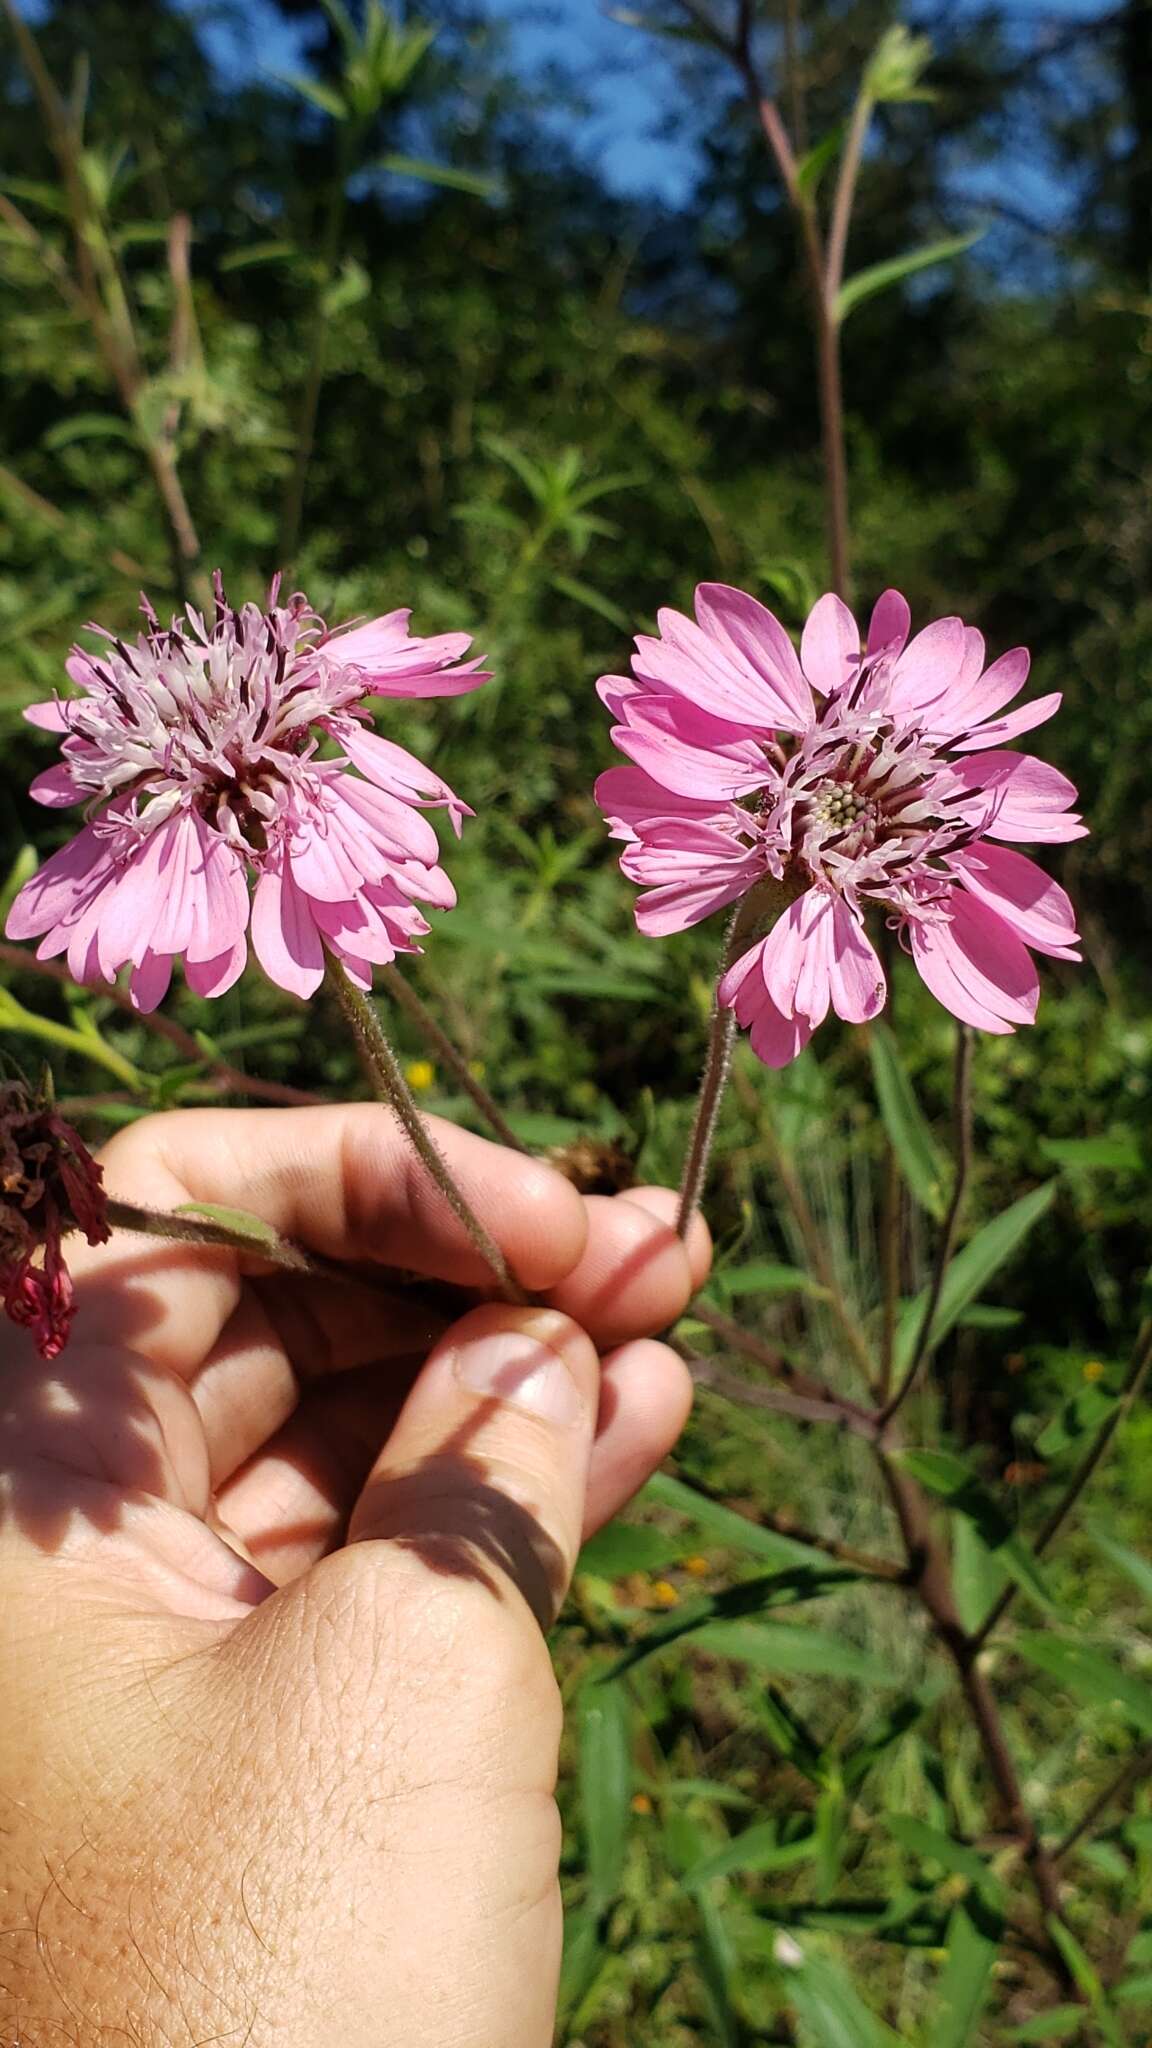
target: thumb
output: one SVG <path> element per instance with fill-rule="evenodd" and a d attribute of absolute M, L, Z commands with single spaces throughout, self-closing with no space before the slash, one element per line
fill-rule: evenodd
<path fill-rule="evenodd" d="M 578 1325 L 554 1309 L 493 1304 L 478 1308 L 453 1326 L 428 1357 L 353 1511 L 349 1542 L 383 1539 L 413 1552 L 438 1573 L 481 1582 L 502 1598 L 515 1588 L 545 1628 L 550 1625 L 568 1587 L 581 1539 L 588 1469 L 597 1412 L 600 1364 L 594 1346 Z"/>

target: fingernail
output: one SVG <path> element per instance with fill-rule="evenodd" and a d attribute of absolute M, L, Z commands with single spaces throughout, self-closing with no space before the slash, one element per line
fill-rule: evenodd
<path fill-rule="evenodd" d="M 558 1351 L 526 1331 L 493 1331 L 462 1346 L 453 1357 L 456 1379 L 471 1392 L 532 1413 L 554 1424 L 570 1426 L 584 1419 L 584 1403 L 563 1357 Z"/>

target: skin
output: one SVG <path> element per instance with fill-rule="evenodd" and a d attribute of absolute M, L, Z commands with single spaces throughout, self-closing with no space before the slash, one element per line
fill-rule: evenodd
<path fill-rule="evenodd" d="M 561 1930 L 555 1785 L 562 1710 L 541 1627 L 554 1616 L 581 1541 L 622 1506 L 672 1445 L 691 1400 L 684 1366 L 651 1335 L 673 1321 L 708 1270 L 707 1232 L 679 1244 L 667 1190 L 585 1199 L 551 1169 L 442 1124 L 438 1142 L 523 1283 L 548 1305 L 524 1309 L 483 1302 L 484 1270 L 383 1110 L 359 1105 L 296 1111 L 185 1112 L 133 1125 L 103 1155 L 109 1191 L 160 1210 L 205 1200 L 250 1209 L 319 1254 L 357 1266 L 354 1282 L 268 1271 L 227 1251 L 126 1236 L 72 1258 L 81 1303 L 70 1347 L 52 1368 L 9 1333 L 0 1392 L 0 2039 L 27 2048 L 183 2048 L 210 2042 L 264 2048 L 546 2048 L 552 2037 Z M 449 1307 L 383 1292 L 373 1262 L 473 1291 Z"/>

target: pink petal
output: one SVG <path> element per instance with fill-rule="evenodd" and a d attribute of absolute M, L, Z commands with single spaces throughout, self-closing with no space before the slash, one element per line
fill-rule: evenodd
<path fill-rule="evenodd" d="M 815 715 L 811 695 L 791 639 L 774 614 L 747 593 L 723 584 L 708 583 L 698 586 L 695 595 L 695 611 L 700 627 L 719 644 L 753 685 L 755 702 L 765 707 L 752 722 L 767 722 L 772 729 L 800 732 L 810 729 Z"/>
<path fill-rule="evenodd" d="M 304 999 L 314 995 L 324 977 L 324 951 L 309 902 L 295 884 L 286 858 L 268 865 L 258 883 L 252 904 L 251 931 L 253 948 L 260 963 L 272 981 Z"/>
<path fill-rule="evenodd" d="M 972 791 L 971 813 L 990 837 L 1002 840 L 1058 843 L 1085 836 L 1087 830 L 1079 816 L 1068 811 L 1078 796 L 1074 785 L 1052 765 L 1012 751 L 995 751 L 968 756 L 952 764 L 960 783 Z"/>
<path fill-rule="evenodd" d="M 411 636 L 408 632 L 409 611 L 398 611 L 329 637 L 317 650 L 320 657 L 362 670 L 366 689 L 377 695 L 413 698 L 426 698 L 461 694 L 475 690 L 491 678 L 477 659 L 465 664 L 461 660 L 471 645 L 471 636 L 461 632 L 428 637 Z"/>
<path fill-rule="evenodd" d="M 996 913 L 959 889 L 952 894 L 949 923 L 911 925 L 913 958 L 923 979 L 944 1006 L 962 1020 L 988 1032 L 1003 1033 L 1034 1020 L 1039 990 L 1037 970 L 1024 944 Z"/>
<path fill-rule="evenodd" d="M 890 647 L 898 654 L 906 644 L 911 623 L 910 607 L 901 593 L 891 588 L 882 593 L 873 610 L 870 621 L 866 649 L 867 658 L 872 659 Z"/>
<path fill-rule="evenodd" d="M 30 785 L 30 794 L 34 800 L 47 807 L 69 807 L 82 800 L 89 792 L 76 788 L 71 768 L 67 760 L 54 765 L 37 776 Z"/>
<path fill-rule="evenodd" d="M 724 877 L 715 875 L 694 880 L 689 878 L 650 889 L 637 900 L 635 915 L 638 929 L 647 936 L 663 936 L 688 929 L 744 895 L 750 879 L 736 872 Z"/>
<path fill-rule="evenodd" d="M 954 751 L 961 753 L 996 748 L 1045 722 L 1055 715 L 1062 701 L 1062 693 L 1050 693 L 970 731 L 965 738 L 953 742 Z"/>
<path fill-rule="evenodd" d="M 668 699 L 650 699 L 643 714 L 634 710 L 629 725 L 613 727 L 612 738 L 618 749 L 666 789 L 695 800 L 730 799 L 769 785 L 778 776 L 754 741 L 735 739 L 722 747 L 695 744 L 683 735 L 693 730 L 691 707 L 679 707 L 670 712 Z"/>
<path fill-rule="evenodd" d="M 957 721 L 953 730 L 965 731 L 1000 711 L 1016 697 L 1027 681 L 1030 668 L 1030 655 L 1025 647 L 1017 647 L 1000 656 L 982 675 L 978 674 L 954 703 L 950 699 L 947 709 L 950 716 L 954 713 Z"/>
<path fill-rule="evenodd" d="M 833 899 L 825 891 L 812 888 L 790 905 L 779 919 L 765 941 L 762 959 L 762 978 L 776 1008 L 786 1017 L 803 1016 L 813 1028 L 826 1016 L 831 997 L 830 975 Z"/>
<path fill-rule="evenodd" d="M 415 756 L 391 741 L 350 721 L 333 724 L 334 735 L 353 764 L 376 786 L 410 804 L 445 805 L 449 810 L 455 831 L 459 837 L 462 817 L 472 815 L 470 807 L 463 803 L 446 784 Z"/>
<path fill-rule="evenodd" d="M 98 836 L 92 826 L 87 826 L 49 858 L 17 894 L 10 909 L 5 927 L 7 938 L 19 941 L 38 936 L 61 922 L 74 918 L 95 892 L 110 885 L 116 874 L 107 839 Z"/>
<path fill-rule="evenodd" d="M 129 982 L 129 994 L 134 1007 L 140 1012 L 149 1013 L 157 1007 L 167 992 L 171 978 L 173 958 L 148 951 L 134 970 Z"/>
<path fill-rule="evenodd" d="M 838 1016 L 850 1023 L 858 1024 L 870 1020 L 883 1008 L 887 992 L 885 975 L 879 959 L 870 941 L 845 902 L 837 901 L 835 905 L 829 970 L 832 1004 Z"/>
<path fill-rule="evenodd" d="M 954 686 L 962 671 L 968 651 L 966 629 L 959 617 L 949 617 L 934 622 L 922 630 L 899 656 L 892 673 L 892 702 L 906 712 L 934 704 Z"/>
<path fill-rule="evenodd" d="M 55 699 L 34 704 L 24 707 L 23 718 L 35 727 L 52 732 L 61 733 L 69 730 L 65 704 L 60 700 Z"/>
<path fill-rule="evenodd" d="M 215 998 L 227 992 L 241 976 L 247 964 L 247 945 L 245 936 L 241 938 L 213 959 L 195 961 L 188 959 L 185 964 L 185 978 L 190 989 L 201 998 Z"/>
<path fill-rule="evenodd" d="M 819 600 L 810 613 L 802 634 L 800 656 L 805 675 L 810 683 L 825 696 L 835 695 L 858 675 L 861 662 L 860 632 L 854 617 L 842 600 L 833 593 L 828 593 Z"/>
<path fill-rule="evenodd" d="M 1066 892 L 1030 858 L 984 841 L 976 847 L 952 857 L 952 866 L 964 888 L 1015 930 L 1027 944 L 1041 951 L 1057 953 L 1058 957 L 1080 957 L 1069 952 L 1078 942 L 1074 908 Z"/>
<path fill-rule="evenodd" d="M 719 820 L 729 815 L 725 807 L 718 807 L 715 801 L 697 800 L 670 792 L 639 768 L 630 765 L 610 769 L 601 774 L 594 787 L 595 800 L 604 813 L 614 837 L 634 837 L 637 825 L 670 818 L 698 816 Z"/>
<path fill-rule="evenodd" d="M 387 857 L 409 857 L 433 864 L 439 857 L 439 841 L 430 822 L 408 803 L 371 783 L 350 775 L 339 775 L 328 784 L 329 795 L 342 815 L 342 826 L 354 839 L 369 836 Z"/>

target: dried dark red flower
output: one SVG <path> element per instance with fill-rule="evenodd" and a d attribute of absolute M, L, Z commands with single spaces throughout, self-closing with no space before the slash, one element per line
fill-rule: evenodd
<path fill-rule="evenodd" d="M 46 1090 L 35 1095 L 24 1080 L 0 1081 L 0 1288 L 6 1313 L 15 1322 L 29 1329 L 43 1358 L 53 1360 L 66 1345 L 73 1314 L 73 1286 L 62 1251 L 63 1237 L 79 1229 L 93 1246 L 110 1237 L 101 1170 L 72 1126 L 59 1114 Z"/>

